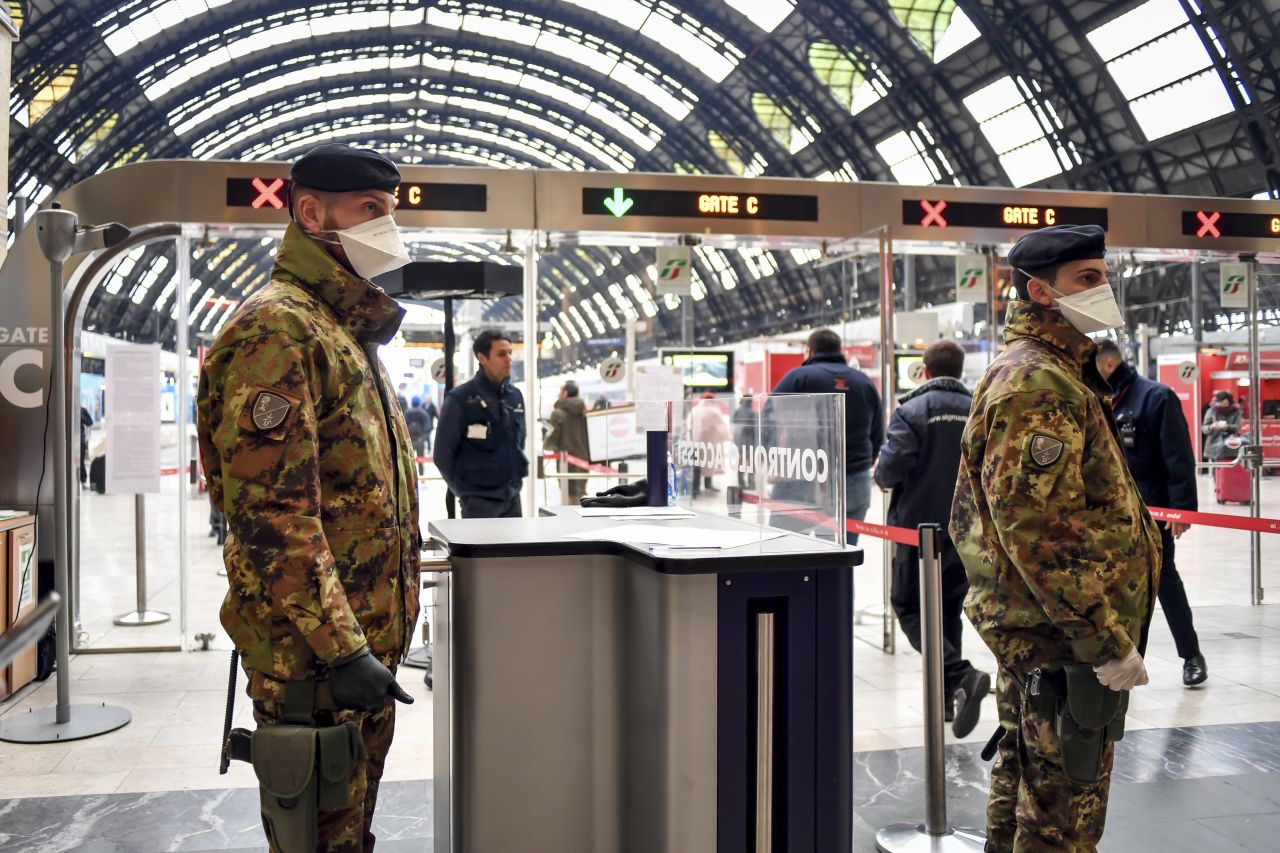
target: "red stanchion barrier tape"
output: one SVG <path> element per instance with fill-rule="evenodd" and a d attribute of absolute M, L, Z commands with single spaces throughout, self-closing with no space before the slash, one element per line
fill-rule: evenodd
<path fill-rule="evenodd" d="M 881 525 L 854 519 L 846 519 L 846 532 L 870 536 L 909 546 L 919 546 L 919 537 L 917 531 L 911 529 Z M 810 510 L 801 510 L 782 502 L 769 500 L 763 501 L 756 495 L 743 493 L 742 502 L 748 504 L 763 504 L 767 509 L 783 513 L 788 517 L 830 528 L 835 526 L 833 518 L 825 514 Z"/>
<path fill-rule="evenodd" d="M 590 462 L 565 452 L 557 454 L 548 454 L 548 456 L 561 459 L 567 463 L 594 473 L 599 473 L 616 475 L 621 473 L 618 469 L 604 465 Z"/>
<path fill-rule="evenodd" d="M 1153 507 L 1148 507 L 1150 513 L 1156 520 L 1186 524 L 1208 526 L 1266 533 L 1280 534 L 1280 519 L 1255 518 L 1217 513 L 1208 513 Z"/>

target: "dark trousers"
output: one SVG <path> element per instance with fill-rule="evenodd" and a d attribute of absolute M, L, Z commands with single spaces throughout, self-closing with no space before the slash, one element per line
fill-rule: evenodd
<path fill-rule="evenodd" d="M 520 497 L 518 493 L 507 500 L 476 496 L 460 496 L 459 500 L 461 508 L 462 518 L 505 518 L 518 517 L 522 516 L 522 510 Z"/>
<path fill-rule="evenodd" d="M 1186 659 L 1200 654 L 1198 637 L 1194 628 L 1192 613 L 1184 586 L 1175 564 L 1175 541 L 1167 523 L 1160 523 L 1161 530 L 1163 557 L 1158 593 L 1158 598 L 1173 637 L 1179 657 Z"/>
<path fill-rule="evenodd" d="M 963 627 L 963 602 L 969 587 L 963 566 L 953 545 L 944 538 L 942 550 L 942 603 L 943 663 L 945 690 L 949 696 L 959 687 L 962 680 L 973 668 L 961 655 Z M 913 648 L 920 652 L 922 626 L 920 608 L 920 567 L 917 547 L 895 545 L 891 602 L 903 631 Z"/>

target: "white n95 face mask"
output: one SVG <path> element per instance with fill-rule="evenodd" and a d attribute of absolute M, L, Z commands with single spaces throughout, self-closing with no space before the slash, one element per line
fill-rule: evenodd
<path fill-rule="evenodd" d="M 1066 320 L 1078 331 L 1085 335 L 1122 327 L 1124 323 L 1124 318 L 1117 301 L 1112 286 L 1108 282 L 1078 293 L 1066 295 L 1049 286 L 1049 290 L 1056 296 L 1056 304 Z M 1039 278 L 1020 270 L 1031 279 Z"/>
<path fill-rule="evenodd" d="M 355 273 L 366 280 L 400 268 L 410 263 L 411 259 L 401 237 L 400 232 L 393 217 L 387 215 L 347 229 L 331 231 L 338 237 L 337 242 L 342 246 Z"/>

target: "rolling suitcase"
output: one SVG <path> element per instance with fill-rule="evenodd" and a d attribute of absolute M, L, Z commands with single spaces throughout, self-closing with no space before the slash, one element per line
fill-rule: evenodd
<path fill-rule="evenodd" d="M 1250 504 L 1252 489 L 1251 477 L 1248 468 L 1241 464 L 1212 469 L 1214 473 L 1215 495 L 1218 504 L 1231 503 Z M 1227 459 L 1234 458 L 1234 453 L 1241 444 L 1238 439 L 1233 441 L 1229 438 L 1228 445 L 1233 455 Z"/>

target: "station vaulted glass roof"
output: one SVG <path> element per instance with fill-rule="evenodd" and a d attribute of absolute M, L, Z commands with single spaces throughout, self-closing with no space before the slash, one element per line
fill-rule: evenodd
<path fill-rule="evenodd" d="M 1242 196 L 1273 193 L 1280 185 L 1277 97 L 1280 10 L 1265 0 L 1000 0 L 511 0 L 7 0 L 18 31 L 11 94 L 10 217 L 18 195 L 35 203 L 96 172 L 145 158 L 288 159 L 327 139 L 372 146 L 405 163 L 706 173 Z M 697 333 L 707 341 L 812 322 L 840 272 L 818 263 L 817 252 L 704 249 L 696 254 Z M 580 347 L 630 315 L 675 319 L 677 300 L 652 297 L 648 255 L 579 248 L 556 253 L 542 276 L 553 336 L 563 347 Z M 154 246 L 125 262 L 90 307 L 99 326 L 133 328 L 164 308 L 173 261 Z M 265 273 L 272 246 L 241 243 L 204 252 L 195 274 L 208 284 L 192 294 L 212 331 Z M 471 250 L 434 246 L 443 257 Z"/>

